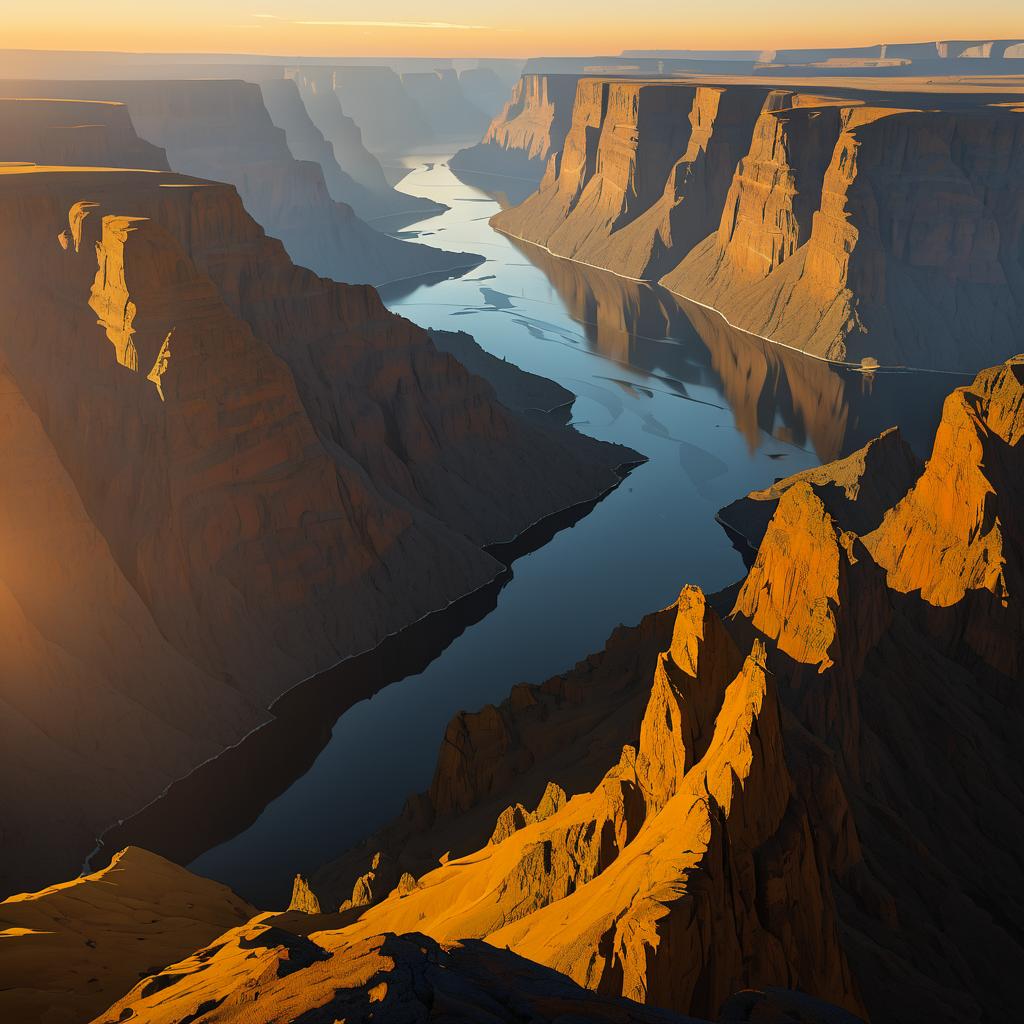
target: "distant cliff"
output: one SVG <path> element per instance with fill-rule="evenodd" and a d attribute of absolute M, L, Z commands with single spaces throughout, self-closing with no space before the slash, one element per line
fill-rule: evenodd
<path fill-rule="evenodd" d="M 463 270 L 479 264 L 482 258 L 473 254 L 443 251 L 381 234 L 359 219 L 348 205 L 333 201 L 319 163 L 295 159 L 288 147 L 285 130 L 275 127 L 263 101 L 260 85 L 232 80 L 199 81 L 37 82 L 7 82 L 4 87 L 13 95 L 109 99 L 125 102 L 139 136 L 163 147 L 173 170 L 236 185 L 247 209 L 270 234 L 281 239 L 294 261 L 334 280 L 378 285 L 419 275 Z"/>
<path fill-rule="evenodd" d="M 495 227 L 561 255 L 640 279 L 661 281 L 669 290 L 715 308 L 744 330 L 828 359 L 971 370 L 1013 352 L 1024 322 L 1024 262 L 1019 245 L 1024 191 L 1024 116 L 1019 108 L 981 96 L 826 90 L 819 94 L 794 89 L 581 79 L 563 149 L 552 157 L 538 191 L 524 202 L 493 217 Z"/>
<path fill-rule="evenodd" d="M 577 75 L 524 75 L 516 84 L 510 99 L 492 121 L 481 142 L 455 154 L 450 162 L 452 169 L 497 175 L 505 175 L 539 182 L 550 157 L 561 149 L 571 122 Z"/>

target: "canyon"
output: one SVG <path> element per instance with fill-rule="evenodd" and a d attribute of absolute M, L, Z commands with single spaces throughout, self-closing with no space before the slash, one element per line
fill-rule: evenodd
<path fill-rule="evenodd" d="M 244 902 L 184 871 L 179 883 L 201 909 L 178 945 L 227 918 L 226 930 L 173 961 L 174 941 L 128 956 L 124 974 L 103 980 L 104 999 L 138 960 L 143 978 L 95 1020 L 177 1021 L 192 1011 L 223 1021 L 244 1019 L 253 998 L 289 1013 L 344 1012 L 356 1020 L 448 1003 L 459 1021 L 507 1002 L 513 977 L 519 1002 L 541 1018 L 571 1008 L 588 1019 L 841 1021 L 984 1020 L 1012 1014 L 1024 946 L 1014 902 L 1022 887 L 1012 837 L 1020 832 L 1023 778 L 1015 753 L 1020 721 L 1022 538 L 1013 514 L 1024 428 L 1024 355 L 987 370 L 948 396 L 927 463 L 909 458 L 898 435 L 889 431 L 846 459 L 777 483 L 767 525 L 749 538 L 758 553 L 744 580 L 716 595 L 686 585 L 671 605 L 615 632 L 603 649 L 545 684 L 517 686 L 502 704 L 459 715 L 448 726 L 429 792 L 411 798 L 402 816 L 342 858 L 296 883 L 288 912 L 245 915 Z M 141 851 L 127 850 L 110 865 L 118 883 L 54 933 L 58 945 L 68 927 L 98 944 L 145 932 L 146 904 L 133 895 L 176 867 Z M 60 887 L 0 904 L 12 948 L 19 952 L 66 891 Z M 76 979 L 59 1005 L 98 1007 Z M 39 988 L 67 984 L 43 975 Z"/>
<path fill-rule="evenodd" d="M 1024 192 L 1024 120 L 1014 95 L 929 87 L 851 88 L 809 81 L 804 86 L 690 83 L 582 77 L 577 83 L 571 125 L 560 148 L 552 147 L 537 193 L 493 217 L 494 227 L 563 257 L 605 268 L 625 277 L 659 281 L 668 291 L 718 310 L 731 324 L 751 333 L 832 361 L 972 371 L 1013 351 L 1022 326 L 1024 268 L 1020 260 L 1021 196 Z M 520 117 L 510 116 L 490 133 L 511 143 L 517 168 L 536 142 L 514 132 Z"/>
<path fill-rule="evenodd" d="M 292 81 L 262 85 L 234 80 L 172 81 L 87 81 L 77 82 L 3 82 L 3 89 L 9 96 L 110 100 L 126 105 L 137 134 L 165 150 L 171 168 L 186 174 L 234 184 L 250 214 L 272 235 L 281 239 L 293 260 L 319 274 L 340 281 L 377 285 L 427 274 L 464 271 L 478 265 L 483 257 L 465 253 L 449 253 L 380 233 L 361 220 L 347 204 L 333 200 L 321 164 L 295 157 L 289 147 L 288 129 L 275 127 L 264 101 L 264 88 L 276 111 L 291 111 L 283 119 L 293 138 L 312 140 L 313 154 L 324 151 Z M 332 178 L 337 189 L 338 168 Z"/>
<path fill-rule="evenodd" d="M 0 466 L 0 1018 L 29 1024 L 592 1020 L 641 1024 L 980 1024 L 1016 1018 L 1023 954 L 1024 530 L 1020 527 L 1024 390 L 1024 97 L 1020 39 L 976 39 L 869 46 L 750 50 L 624 50 L 619 54 L 521 59 L 7 51 L 0 73 Z M 482 30 L 430 21 L 421 33 Z M 258 14 L 264 40 L 286 29 Z"/>
<path fill-rule="evenodd" d="M 116 161 L 164 163 L 162 153 L 128 132 L 124 108 L 107 102 L 98 107 L 119 132 L 48 127 L 77 161 L 97 152 L 96 135 L 107 139 L 101 168 L 7 162 L 0 173 L 0 197 L 11 243 L 4 251 L 4 441 L 8 473 L 4 504 L 5 674 L 19 683 L 4 690 L 5 833 L 12 853 L 4 858 L 4 888 L 60 877 L 87 854 L 99 830 L 157 796 L 163 787 L 267 719 L 267 705 L 292 684 L 357 652 L 496 577 L 504 566 L 482 548 L 514 537 L 546 515 L 595 497 L 618 483 L 615 467 L 640 457 L 500 405 L 489 383 L 468 373 L 421 330 L 387 311 L 372 288 L 336 284 L 297 266 L 247 213 L 235 188 L 152 168 L 115 170 Z M 0 103 L 0 115 L 51 126 L 54 110 L 76 124 L 83 105 L 19 100 Z M 24 158 L 30 149 L 36 136 L 29 130 L 4 137 Z"/>

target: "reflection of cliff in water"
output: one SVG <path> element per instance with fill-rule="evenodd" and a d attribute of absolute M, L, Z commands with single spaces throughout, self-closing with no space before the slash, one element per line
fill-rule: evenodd
<path fill-rule="evenodd" d="M 842 368 L 762 340 L 728 325 L 716 312 L 676 298 L 657 286 L 630 280 L 550 254 L 538 246 L 509 239 L 523 255 L 542 270 L 583 329 L 588 343 L 601 355 L 649 373 L 655 386 L 685 390 L 687 383 L 714 387 L 729 403 L 737 428 L 745 435 L 752 451 L 760 447 L 763 432 L 782 441 L 813 449 L 823 462 L 853 451 L 895 423 L 921 455 L 929 452 L 944 396 L 961 381 L 949 375 L 913 372 L 879 372 L 870 376 Z"/>

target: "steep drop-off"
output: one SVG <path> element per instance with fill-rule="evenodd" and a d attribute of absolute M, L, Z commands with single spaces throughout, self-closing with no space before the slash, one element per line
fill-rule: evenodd
<path fill-rule="evenodd" d="M 2 700 L 13 712 L 5 718 L 4 775 L 21 783 L 4 790 L 4 889 L 51 880 L 81 861 L 98 830 L 152 798 L 172 779 L 261 722 L 266 704 L 300 679 L 337 662 L 493 578 L 501 568 L 480 546 L 510 539 L 545 515 L 598 495 L 617 481 L 612 466 L 635 456 L 553 425 L 526 421 L 499 405 L 490 386 L 434 347 L 426 333 L 387 311 L 372 288 L 338 285 L 295 266 L 248 215 L 233 188 L 161 172 L 5 166 L 0 174 L 0 205 L 9 241 L 0 259 L 7 285 L 0 296 L 9 464 L 4 503 L 10 552 L 2 574 L 11 609 Z"/>
<path fill-rule="evenodd" d="M 571 123 L 573 104 L 578 78 L 572 75 L 524 75 L 515 85 L 511 97 L 492 121 L 480 143 L 457 152 L 449 162 L 453 170 L 475 172 L 539 182 L 552 155 L 560 151 Z"/>
<path fill-rule="evenodd" d="M 121 100 L 127 105 L 138 135 L 165 148 L 170 166 L 176 171 L 235 185 L 247 209 L 270 234 L 281 239 L 294 261 L 334 280 L 378 285 L 419 275 L 467 269 L 481 262 L 481 257 L 464 253 L 450 253 L 381 234 L 359 219 L 349 206 L 332 200 L 320 164 L 294 158 L 287 145 L 285 130 L 275 127 L 265 107 L 260 86 L 246 81 L 201 81 L 39 82 L 7 82 L 4 87 L 16 94 Z"/>
<path fill-rule="evenodd" d="M 1024 872 L 1014 842 L 1024 826 L 1024 776 L 1017 753 L 1022 726 L 1022 541 L 1017 510 L 1024 403 L 1024 357 L 1015 357 L 948 397 L 929 463 L 921 470 L 893 432 L 840 463 L 781 482 L 771 491 L 774 510 L 743 584 L 714 598 L 723 619 L 696 588 L 685 588 L 676 605 L 613 637 L 605 651 L 539 687 L 517 687 L 505 704 L 451 721 L 430 792 L 410 800 L 402 818 L 296 887 L 295 906 L 340 907 L 344 933 L 354 938 L 413 927 L 437 938 L 480 937 L 568 974 L 585 986 L 700 1015 L 713 1015 L 731 990 L 747 985 L 796 987 L 879 1021 L 983 1021 L 1013 1016 L 1024 950 L 1020 897 Z"/>
<path fill-rule="evenodd" d="M 391 154 L 409 152 L 417 146 L 433 141 L 434 133 L 427 116 L 412 94 L 403 84 L 402 78 L 389 67 L 349 65 L 334 68 L 334 87 L 344 112 L 361 127 L 363 141 L 368 149 L 375 154 Z"/>
<path fill-rule="evenodd" d="M 164 170 L 169 170 L 165 151 L 137 137 L 126 106 L 116 102 L 25 98 L 21 99 L 0 99 L 0 162 L 24 161 L 41 164 L 79 166 L 104 166 Z"/>
<path fill-rule="evenodd" d="M 388 184 L 379 161 L 363 144 L 360 127 L 342 109 L 338 94 L 334 88 L 334 73 L 330 68 L 300 67 L 288 72 L 296 84 L 309 117 L 333 150 L 333 156 L 343 173 L 349 176 L 355 184 L 354 190 L 342 179 L 338 179 L 325 167 L 325 177 L 333 199 L 350 204 L 360 217 L 369 220 L 385 217 L 398 219 L 429 215 L 440 212 L 444 207 L 426 198 L 413 196 L 395 190 Z"/>
<path fill-rule="evenodd" d="M 553 157 L 537 194 L 491 219 L 496 228 L 567 257 L 638 279 L 659 279 L 670 291 L 718 309 L 735 327 L 828 359 L 972 371 L 1013 351 L 1024 323 L 1024 264 L 1020 246 L 1024 184 L 1024 112 L 994 96 L 826 90 L 820 95 L 803 90 L 742 85 L 713 86 L 584 78 L 578 84 L 572 122 L 561 153 Z"/>

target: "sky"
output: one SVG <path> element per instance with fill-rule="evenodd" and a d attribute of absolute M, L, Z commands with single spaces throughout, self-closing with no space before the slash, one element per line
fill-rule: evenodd
<path fill-rule="evenodd" d="M 719 48 L 745 49 L 868 44 L 955 38 L 995 38 L 1024 35 L 1024 2 L 1020 0 L 816 0 L 706 0 L 697 4 L 678 0 L 514 0 L 503 4 L 453 0 L 168 0 L 162 3 L 151 0 L 0 0 L 0 47 L 52 49 L 219 52 L 323 56 L 516 56 L 614 54 L 624 49 Z"/>

